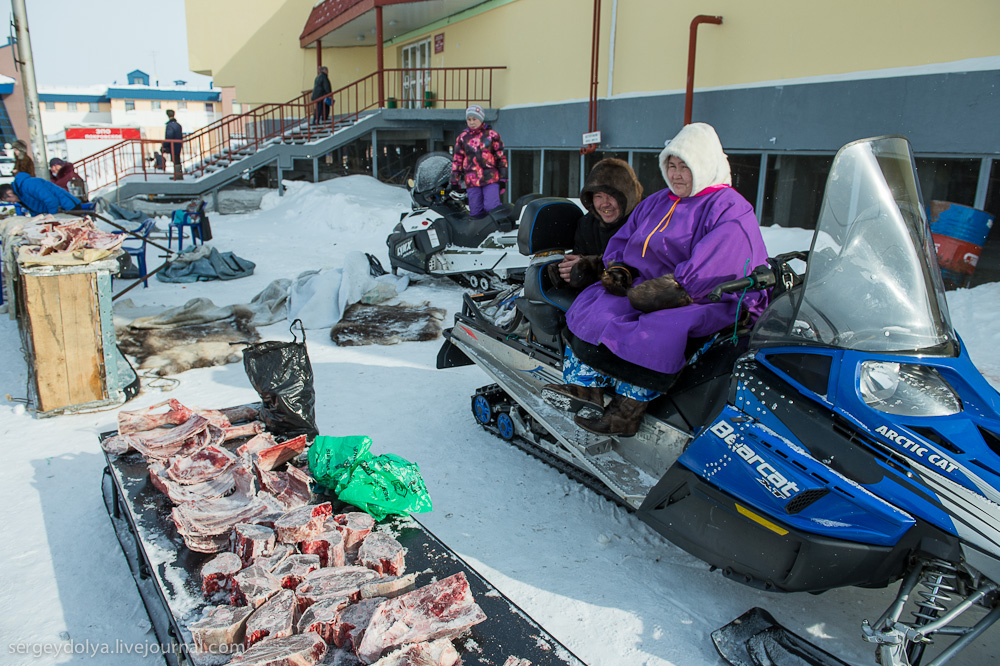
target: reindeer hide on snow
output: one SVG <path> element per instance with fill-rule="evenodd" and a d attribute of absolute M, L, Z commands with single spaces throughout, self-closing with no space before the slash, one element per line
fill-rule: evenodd
<path fill-rule="evenodd" d="M 426 301 L 421 307 L 405 304 L 391 305 L 369 305 L 357 303 L 349 307 L 342 318 L 331 330 L 331 341 L 340 346 L 353 346 L 374 344 L 387 345 L 408 341 L 426 341 L 438 338 L 441 333 L 441 323 L 446 315 L 446 311 L 440 308 L 432 307 Z"/>
<path fill-rule="evenodd" d="M 245 308 L 235 308 L 234 316 L 228 318 L 198 324 L 159 328 L 138 328 L 131 325 L 117 329 L 118 344 L 122 352 L 137 359 L 141 369 L 152 370 L 160 376 L 173 375 L 189 369 L 241 362 L 243 345 L 229 343 L 250 343 L 258 341 L 260 337 L 255 327 L 250 323 L 254 313 Z"/>

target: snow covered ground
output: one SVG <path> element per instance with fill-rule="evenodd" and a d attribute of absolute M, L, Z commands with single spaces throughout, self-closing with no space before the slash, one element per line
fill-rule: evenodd
<path fill-rule="evenodd" d="M 419 464 L 436 508 L 419 519 L 467 562 L 585 662 L 592 665 L 713 666 L 720 664 L 709 633 L 754 606 L 764 606 L 782 622 L 854 664 L 873 665 L 873 648 L 860 640 L 861 619 L 876 620 L 893 594 L 887 590 L 842 589 L 820 595 L 763 593 L 732 582 L 671 544 L 628 513 L 481 429 L 470 414 L 470 394 L 490 380 L 475 366 L 436 371 L 435 359 L 441 341 L 347 348 L 333 346 L 327 329 L 308 331 L 309 353 L 316 377 L 318 423 L 323 435 L 370 435 L 375 453 L 393 452 Z M 100 491 L 104 461 L 97 434 L 115 428 L 115 411 L 38 419 L 16 402 L 0 400 L 0 428 L 6 463 L 0 466 L 0 506 L 4 507 L 0 547 L 0 664 L 162 663 L 153 634 L 105 510 Z M 286 196 L 267 195 L 259 212 L 212 217 L 213 245 L 257 263 L 255 275 L 241 280 L 183 285 L 152 282 L 129 293 L 137 305 L 176 306 L 201 295 L 220 305 L 246 303 L 275 278 L 293 278 L 304 270 L 340 266 L 347 251 L 376 253 L 387 267 L 384 238 L 409 204 L 408 192 L 357 175 L 317 184 L 289 183 Z M 994 386 L 1000 387 L 1000 283 L 948 294 L 952 316 L 974 359 Z M 240 364 L 186 371 L 169 393 L 146 387 L 126 408 L 137 409 L 172 397 L 192 406 L 218 408 L 257 400 Z M 0 317 L 0 343 L 6 351 L 0 373 L 0 393 L 23 399 L 27 377 L 15 321 Z M 400 296 L 408 304 L 428 301 L 453 313 L 460 307 L 462 290 L 448 280 L 421 278 Z M 810 231 L 768 228 L 763 231 L 771 253 L 808 248 Z M 994 630 L 962 655 L 961 664 L 986 664 L 1000 661 L 1000 632 Z M 285 322 L 260 329 L 264 339 L 290 339 Z M 94 658 L 85 653 L 111 650 Z"/>

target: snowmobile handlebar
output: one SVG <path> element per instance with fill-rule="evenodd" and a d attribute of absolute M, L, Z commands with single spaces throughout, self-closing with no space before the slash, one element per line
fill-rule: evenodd
<path fill-rule="evenodd" d="M 709 294 L 708 301 L 715 303 L 720 302 L 723 293 L 732 293 L 747 290 L 759 291 L 775 287 L 780 281 L 784 289 L 788 289 L 795 285 L 801 278 L 788 266 L 788 262 L 797 259 L 805 262 L 808 256 L 807 252 L 797 251 L 782 254 L 768 259 L 768 263 L 757 267 L 746 277 L 721 283 Z"/>

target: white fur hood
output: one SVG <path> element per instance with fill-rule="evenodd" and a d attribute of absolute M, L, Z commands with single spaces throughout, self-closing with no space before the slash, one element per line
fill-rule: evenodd
<path fill-rule="evenodd" d="M 708 187 L 721 184 L 732 185 L 730 166 L 719 139 L 713 127 L 704 123 L 693 123 L 683 127 L 661 152 L 659 158 L 661 172 L 665 181 L 669 184 L 667 177 L 667 160 L 670 155 L 678 157 L 688 166 L 692 174 L 692 196 Z"/>

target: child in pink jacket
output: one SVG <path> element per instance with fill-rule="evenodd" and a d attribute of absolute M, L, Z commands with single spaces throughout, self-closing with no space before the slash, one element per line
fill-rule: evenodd
<path fill-rule="evenodd" d="M 485 124 L 485 114 L 481 106 L 473 105 L 467 108 L 466 116 L 468 128 L 457 137 L 454 153 L 452 168 L 451 185 L 457 188 L 463 178 L 468 197 L 470 213 L 474 218 L 485 217 L 486 212 L 501 205 L 500 198 L 502 186 L 507 180 L 508 166 L 501 137 L 497 132 Z"/>

